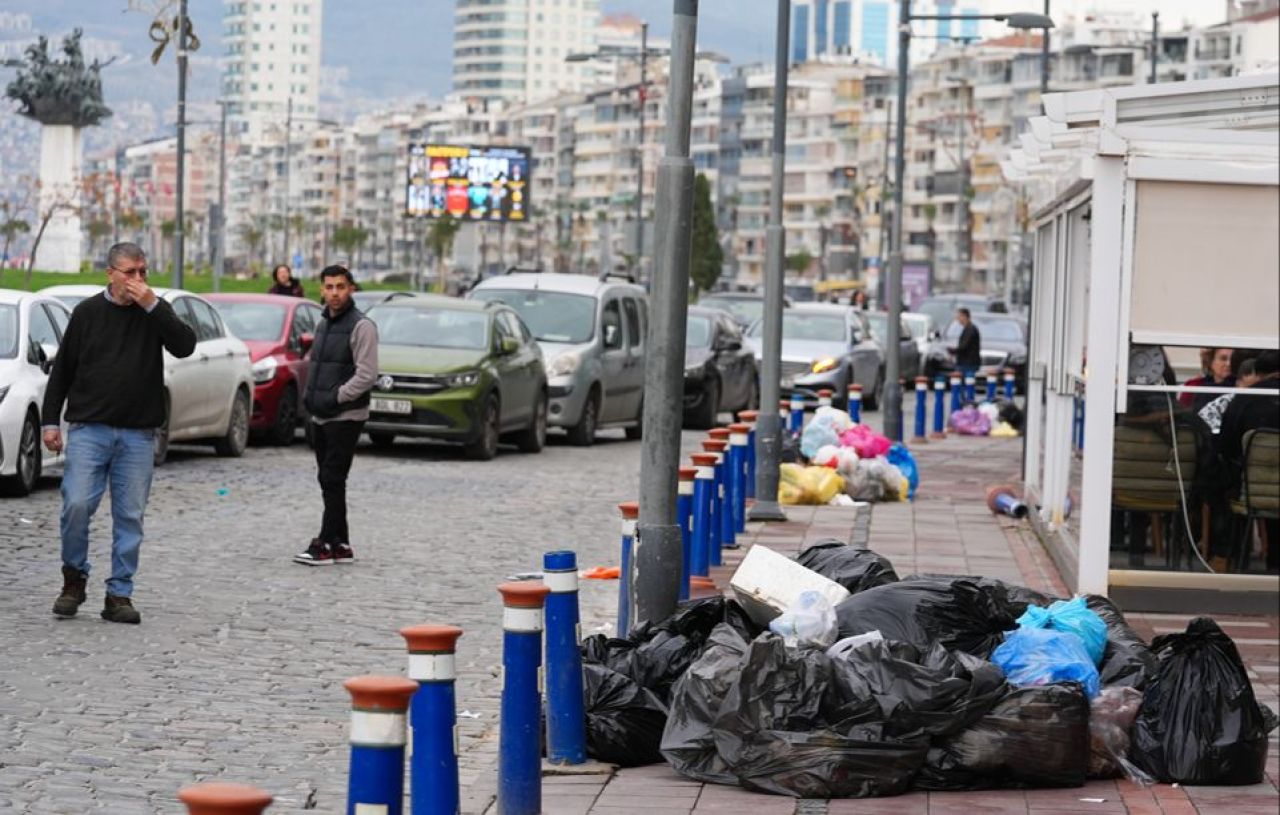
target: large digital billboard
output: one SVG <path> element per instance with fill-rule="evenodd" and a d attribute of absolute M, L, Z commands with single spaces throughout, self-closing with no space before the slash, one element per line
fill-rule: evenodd
<path fill-rule="evenodd" d="M 462 221 L 518 222 L 528 220 L 529 202 L 530 149 L 521 147 L 464 146 L 426 144 L 410 144 L 406 189 L 406 215 L 413 217 L 439 218 L 449 215 Z"/>

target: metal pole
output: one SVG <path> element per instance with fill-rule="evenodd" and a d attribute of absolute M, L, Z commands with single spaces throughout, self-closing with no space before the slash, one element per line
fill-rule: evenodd
<path fill-rule="evenodd" d="M 637 532 L 633 608 L 637 620 L 662 621 L 676 609 L 682 561 L 682 535 L 677 521 L 676 500 L 682 421 L 682 403 L 687 304 L 691 255 L 694 167 L 689 157 L 698 0 L 674 0 L 665 153 L 659 165 L 655 212 L 658 216 L 654 272 L 651 277 L 652 318 L 648 334 L 649 355 L 646 361 L 641 472 L 640 515 Z"/>
<path fill-rule="evenodd" d="M 642 40 L 640 58 L 639 114 L 637 195 L 635 207 L 636 227 L 635 261 L 638 280 L 643 270 L 644 223 L 643 214 L 645 156 L 644 152 L 646 121 L 645 117 L 647 98 L 647 59 L 648 49 L 647 42 L 648 22 L 643 22 L 642 27 Z"/>
<path fill-rule="evenodd" d="M 761 386 L 761 405 L 757 423 L 757 469 L 756 500 L 749 517 L 759 521 L 786 521 L 786 516 L 777 500 L 782 440 L 782 420 L 779 413 L 781 374 L 780 369 L 783 298 L 783 268 L 785 256 L 785 231 L 782 223 L 785 164 L 786 117 L 788 78 L 788 51 L 790 35 L 790 0 L 777 0 L 775 71 L 773 102 L 772 167 L 770 194 L 770 212 L 766 235 L 765 301 L 764 305 Z"/>
<path fill-rule="evenodd" d="M 1157 74 L 1159 53 L 1159 11 L 1152 11 L 1152 18 L 1151 62 L 1150 83 L 1155 84 L 1158 80 Z"/>
<path fill-rule="evenodd" d="M 900 0 L 897 84 L 896 156 L 895 161 L 894 206 L 895 217 L 892 232 L 892 246 L 886 292 L 888 314 L 885 346 L 886 354 L 882 405 L 884 434 L 891 439 L 900 438 L 902 390 L 897 386 L 900 375 L 899 355 L 900 339 L 902 264 L 903 199 L 906 149 L 905 145 L 909 62 L 911 6 L 910 0 Z"/>
<path fill-rule="evenodd" d="M 881 202 L 879 241 L 878 249 L 879 263 L 876 298 L 882 302 L 886 279 L 889 225 L 889 203 L 886 194 L 889 187 L 890 148 L 892 143 L 890 136 L 890 129 L 893 124 L 893 99 L 886 99 L 886 116 L 884 134 L 884 151 L 882 177 L 880 191 Z"/>
<path fill-rule="evenodd" d="M 969 288 L 965 279 L 966 269 L 963 256 L 963 233 L 965 226 L 963 205 L 965 193 L 965 179 L 964 166 L 965 162 L 964 147 L 964 115 L 961 111 L 956 117 L 958 191 L 956 207 L 956 236 L 955 255 L 956 279 L 965 282 L 965 289 Z M 962 95 L 965 87 L 961 84 Z"/>
<path fill-rule="evenodd" d="M 188 23 L 187 0 L 180 0 L 177 39 L 178 90 L 177 113 L 176 210 L 175 214 L 173 287 L 180 290 L 183 286 L 184 260 L 184 226 L 185 214 L 184 201 L 185 179 L 186 82 L 188 61 L 187 52 L 187 29 Z"/>
<path fill-rule="evenodd" d="M 283 212 L 283 252 L 282 261 L 292 268 L 291 257 L 289 252 L 290 180 L 292 121 L 292 96 L 287 101 L 286 138 L 284 156 L 284 189 Z"/>
<path fill-rule="evenodd" d="M 226 216 L 225 211 L 226 171 L 226 143 L 227 103 L 219 100 L 220 113 L 219 160 L 217 221 L 215 225 L 216 231 L 212 275 L 214 292 L 219 292 L 225 254 L 225 236 Z"/>
<path fill-rule="evenodd" d="M 1042 47 L 1040 93 L 1042 97 L 1049 92 L 1050 37 L 1050 29 L 1044 28 L 1042 31 Z M 1050 16 L 1050 0 L 1044 0 L 1044 14 L 1046 17 Z"/>

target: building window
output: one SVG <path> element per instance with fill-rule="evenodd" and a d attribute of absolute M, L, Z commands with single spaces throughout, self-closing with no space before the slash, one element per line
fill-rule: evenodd
<path fill-rule="evenodd" d="M 798 63 L 807 61 L 809 56 L 809 6 L 795 6 L 793 14 L 793 38 L 792 61 Z"/>

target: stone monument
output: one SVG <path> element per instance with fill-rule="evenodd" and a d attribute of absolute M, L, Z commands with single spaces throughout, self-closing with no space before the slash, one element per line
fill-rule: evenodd
<path fill-rule="evenodd" d="M 81 257 L 81 226 L 79 213 L 81 200 L 82 128 L 95 125 L 112 113 L 103 103 L 100 70 L 105 64 L 96 60 L 86 65 L 80 46 L 81 30 L 77 28 L 63 40 L 62 59 L 50 59 L 48 38 L 42 36 L 25 50 L 25 62 L 6 90 L 6 96 L 20 103 L 19 113 L 42 124 L 38 220 L 52 212 L 37 250 L 36 267 L 48 271 L 79 272 Z"/>

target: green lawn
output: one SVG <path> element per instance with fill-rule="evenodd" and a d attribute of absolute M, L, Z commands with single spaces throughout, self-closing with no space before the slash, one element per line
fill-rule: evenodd
<path fill-rule="evenodd" d="M 71 274 L 52 272 L 32 271 L 30 288 L 26 282 L 26 274 L 24 270 L 5 269 L 0 272 L 0 288 L 36 291 L 54 285 L 94 284 L 105 285 L 107 276 L 102 272 Z M 270 286 L 270 279 L 264 276 L 258 279 L 239 280 L 228 277 L 222 278 L 220 290 L 226 292 L 248 292 L 265 293 Z M 213 292 L 213 280 L 210 274 L 188 274 L 184 278 L 184 289 L 197 293 Z M 363 290 L 393 289 L 405 289 L 405 284 L 384 284 L 369 282 L 360 284 Z M 155 287 L 169 287 L 172 282 L 169 274 L 151 276 L 148 281 Z M 309 297 L 319 297 L 318 282 L 304 279 L 304 287 Z"/>

